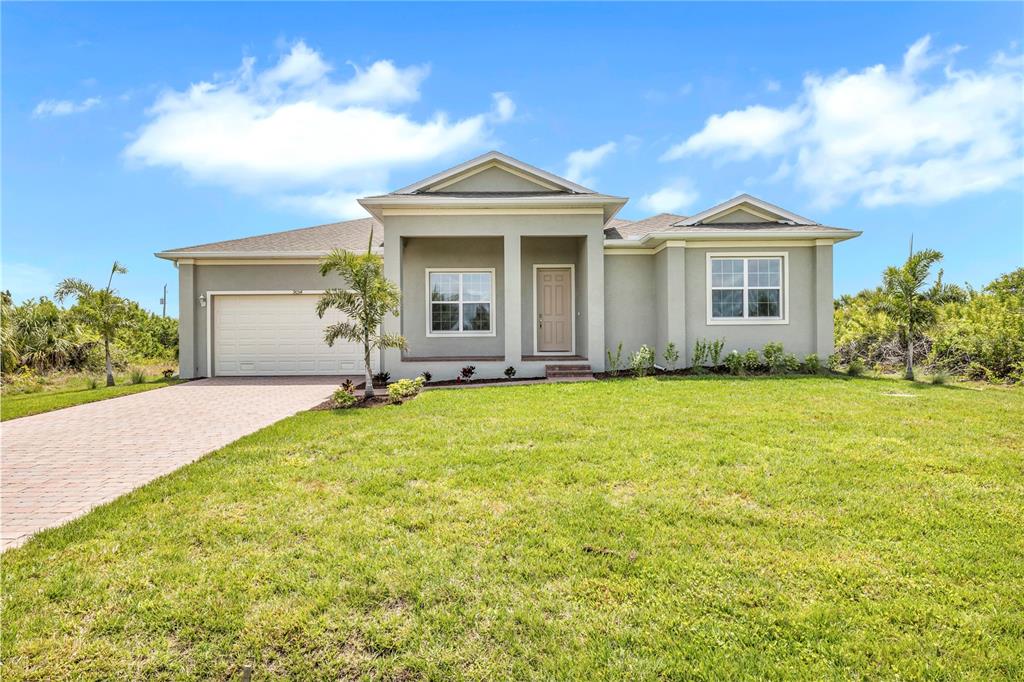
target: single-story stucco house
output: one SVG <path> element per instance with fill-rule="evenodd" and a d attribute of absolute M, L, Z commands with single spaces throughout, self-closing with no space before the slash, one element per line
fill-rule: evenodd
<path fill-rule="evenodd" d="M 156 256 L 174 261 L 179 273 L 181 377 L 324 374 L 363 374 L 362 352 L 356 344 L 339 343 L 330 349 L 323 341 L 323 327 L 335 318 L 318 319 L 314 311 L 319 292 L 346 284 L 318 273 L 318 259 L 333 249 L 365 250 L 370 242 L 383 257 L 385 274 L 402 289 L 401 312 L 385 321 L 384 330 L 404 334 L 409 348 L 374 354 L 372 370 L 387 370 L 394 380 L 429 371 L 437 379 L 453 378 L 465 364 L 475 365 L 478 377 L 499 377 L 510 364 L 522 376 L 543 376 L 549 367 L 570 365 L 604 371 L 607 351 L 623 343 L 623 359 L 643 344 L 655 347 L 659 362 L 667 343 L 674 342 L 685 364 L 696 340 L 725 339 L 725 351 L 758 348 L 776 340 L 798 355 L 817 353 L 823 360 L 833 352 L 833 245 L 861 233 L 824 225 L 745 194 L 691 216 L 662 214 L 633 222 L 615 218 L 627 198 L 602 194 L 498 152 L 490 152 L 393 192 L 359 200 L 370 216 L 361 219 L 163 251 Z"/>

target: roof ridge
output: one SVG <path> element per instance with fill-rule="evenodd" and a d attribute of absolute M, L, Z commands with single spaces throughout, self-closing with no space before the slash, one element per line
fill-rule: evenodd
<path fill-rule="evenodd" d="M 328 223 L 305 227 L 269 232 L 250 236 L 219 240 L 205 243 L 169 249 L 163 251 L 172 252 L 188 249 L 195 249 L 208 246 L 227 244 L 233 242 L 245 241 L 267 237 L 272 237 L 281 235 L 299 233 L 329 227 L 355 223 L 369 220 L 375 225 L 379 224 L 378 220 L 370 215 L 366 217 Z"/>

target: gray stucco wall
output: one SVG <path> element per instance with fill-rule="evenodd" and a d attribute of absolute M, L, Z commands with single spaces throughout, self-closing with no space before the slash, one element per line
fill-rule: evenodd
<path fill-rule="evenodd" d="M 212 306 L 216 306 L 216 297 L 209 297 L 210 291 L 275 291 L 318 290 L 344 287 L 345 281 L 335 275 L 320 276 L 317 265 L 195 265 L 179 266 L 179 268 L 190 268 L 194 274 L 192 292 L 192 353 L 191 374 L 185 374 L 186 344 L 182 343 L 181 366 L 182 376 L 207 376 L 207 320 L 208 312 L 212 320 Z M 206 293 L 207 307 L 200 306 L 199 296 Z M 179 332 L 187 335 L 186 325 L 179 323 Z M 181 302 L 184 309 L 184 294 Z"/>
<path fill-rule="evenodd" d="M 501 238 L 452 238 L 409 238 L 404 241 L 400 287 L 402 291 L 402 332 L 409 345 L 408 356 L 483 356 L 504 354 L 504 273 L 503 244 Z M 474 336 L 428 337 L 426 330 L 427 317 L 426 268 L 494 268 L 496 299 L 492 311 L 493 336 Z"/>
<path fill-rule="evenodd" d="M 547 188 L 496 167 L 492 167 L 453 184 L 442 188 L 440 192 L 483 192 L 504 191 L 509 192 L 524 191 L 529 192 L 546 191 Z"/>
<path fill-rule="evenodd" d="M 605 291 L 606 305 L 605 328 L 605 346 L 614 352 L 619 342 L 623 344 L 622 358 L 623 362 L 643 344 L 653 344 L 657 336 L 658 316 L 657 294 L 654 285 L 654 257 L 645 255 L 605 256 Z"/>
<path fill-rule="evenodd" d="M 760 350 L 768 342 L 782 342 L 786 351 L 802 356 L 816 352 L 816 318 L 815 247 L 757 248 L 685 248 L 686 258 L 686 295 L 687 359 L 691 356 L 694 342 L 700 339 L 725 339 L 725 353 L 735 350 L 742 352 L 749 348 Z M 788 324 L 707 324 L 706 261 L 709 253 L 784 253 L 788 261 L 789 275 L 789 288 L 782 294 L 789 299 Z M 829 315 L 831 317 L 831 281 L 828 285 Z"/>

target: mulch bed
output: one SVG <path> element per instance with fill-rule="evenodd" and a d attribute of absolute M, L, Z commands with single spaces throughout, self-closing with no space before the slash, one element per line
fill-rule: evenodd
<path fill-rule="evenodd" d="M 544 379 L 544 377 L 514 377 L 510 379 L 506 378 L 483 379 L 471 380 L 442 380 L 427 382 L 425 386 L 435 387 L 448 386 L 479 385 L 501 384 L 528 381 L 536 381 Z"/>
<path fill-rule="evenodd" d="M 311 411 L 326 411 L 340 409 L 372 408 L 391 404 L 386 394 L 376 394 L 373 398 L 362 398 L 357 402 L 349 407 L 343 408 L 337 407 L 332 399 L 327 400 L 312 408 Z"/>

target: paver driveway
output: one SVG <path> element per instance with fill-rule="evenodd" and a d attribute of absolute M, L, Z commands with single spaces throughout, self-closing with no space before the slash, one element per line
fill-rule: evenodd
<path fill-rule="evenodd" d="M 2 422 L 0 426 L 0 535 L 3 549 L 21 544 L 34 532 L 77 518 L 93 507 L 113 499 L 264 426 L 324 401 L 338 384 L 340 377 L 212 378 Z"/>

